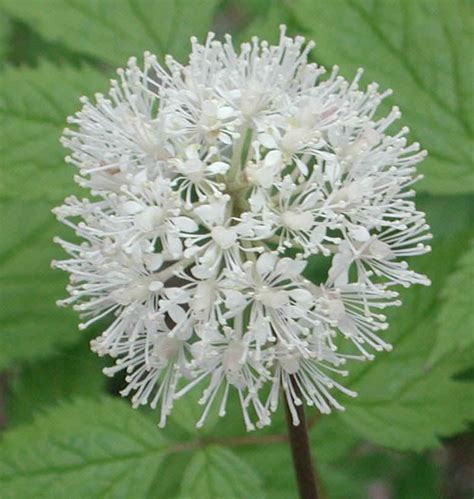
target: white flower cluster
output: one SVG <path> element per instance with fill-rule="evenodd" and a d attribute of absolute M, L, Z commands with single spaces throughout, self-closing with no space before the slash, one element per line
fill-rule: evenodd
<path fill-rule="evenodd" d="M 381 309 L 399 304 L 393 285 L 430 284 L 427 278 L 410 270 L 403 258 L 430 250 L 423 242 L 431 237 L 422 212 L 416 210 L 411 187 L 416 180 L 415 166 L 426 154 L 415 144 L 407 145 L 406 128 L 391 136 L 386 131 L 401 114 L 396 107 L 385 117 L 375 117 L 376 109 L 389 92 L 379 93 L 377 84 L 370 84 L 365 91 L 358 88 L 361 71 L 351 83 L 340 76 L 336 67 L 327 77 L 323 68 L 306 60 L 312 45 L 300 37 L 288 38 L 283 27 L 278 46 L 253 38 L 236 52 L 228 35 L 222 44 L 209 34 L 204 46 L 193 39 L 189 63 L 185 66 L 167 56 L 164 68 L 151 53 L 145 53 L 143 70 L 132 57 L 107 96 L 97 93 L 94 104 L 84 97 L 82 110 L 70 119 L 62 143 L 73 152 L 66 160 L 78 168 L 77 182 L 91 192 L 91 199 L 67 198 L 54 213 L 83 240 L 80 244 L 57 239 L 71 258 L 53 264 L 70 273 L 69 298 L 61 301 L 82 313 L 82 329 L 104 317 L 112 322 L 92 344 L 93 351 L 116 358 L 115 366 L 104 370 L 109 376 L 124 369 L 127 385 L 122 395 L 132 394 L 133 405 L 149 404 L 160 409 L 160 425 L 164 425 L 175 400 L 194 388 L 202 390 L 203 415 L 196 425 L 202 425 L 213 405 L 224 416 L 230 390 L 237 391 L 247 429 L 269 424 L 282 392 L 298 425 L 297 404 L 315 405 L 323 414 L 342 407 L 334 395 L 335 391 L 356 395 L 333 379 L 348 374 L 341 366 L 349 360 L 373 359 L 373 353 L 391 348 L 378 334 L 388 327 Z M 327 276 L 319 282 L 302 274 L 310 258 Z"/>

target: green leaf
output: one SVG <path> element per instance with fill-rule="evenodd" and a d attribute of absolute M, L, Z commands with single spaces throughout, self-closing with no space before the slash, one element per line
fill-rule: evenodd
<path fill-rule="evenodd" d="M 187 452 L 179 452 L 175 453 L 169 454 L 160 466 L 158 472 L 155 476 L 153 482 L 150 486 L 148 492 L 144 497 L 148 499 L 155 499 L 159 498 L 168 499 L 178 499 L 184 472 L 192 458 L 193 453 Z M 143 498 L 133 496 L 133 499 L 141 499 Z"/>
<path fill-rule="evenodd" d="M 218 423 L 219 417 L 217 409 L 210 411 L 206 419 L 205 424 L 202 428 L 197 428 L 196 425 L 200 418 L 204 409 L 198 402 L 202 396 L 202 392 L 206 385 L 205 383 L 200 383 L 183 397 L 175 401 L 170 417 L 170 422 L 177 424 L 189 434 L 193 435 L 202 436 L 212 433 L 214 426 Z"/>
<path fill-rule="evenodd" d="M 253 469 L 260 476 L 263 483 L 263 488 L 268 498 L 273 499 L 297 499 L 297 484 L 295 478 L 291 453 L 288 442 L 265 444 L 257 442 L 254 446 L 236 448 L 235 451 L 243 461 Z M 316 463 L 319 467 L 320 460 Z"/>
<path fill-rule="evenodd" d="M 218 499 L 223 498 L 230 499 L 265 498 L 260 480 L 251 467 L 229 450 L 215 446 L 210 446 L 196 452 L 184 474 L 180 499 Z"/>
<path fill-rule="evenodd" d="M 473 14 L 472 4 L 465 0 L 408 0 L 377 2 L 370 0 L 295 0 L 289 4 L 302 27 L 316 42 L 315 58 L 325 65 L 339 64 L 344 75 L 350 79 L 358 67 L 365 67 L 367 79 L 378 81 L 383 88 L 393 88 L 395 95 L 390 104 L 397 103 L 401 108 L 405 122 L 412 130 L 412 138 L 420 142 L 429 152 L 429 157 L 420 168 L 427 178 L 418 185 L 420 189 L 438 193 L 474 192 L 473 137 L 473 121 L 474 112 L 472 78 L 474 70 L 474 60 L 472 56 Z"/>
<path fill-rule="evenodd" d="M 364 442 L 358 433 L 334 415 L 319 417 L 311 430 L 310 434 L 313 457 L 324 492 L 323 496 L 333 499 L 365 499 L 371 495 L 371 490 L 375 483 L 383 484 L 389 489 L 397 492 L 394 497 L 418 497 L 422 498 L 435 497 L 440 477 L 436 466 L 428 457 L 411 454 L 399 454 Z M 287 442 L 270 443 L 263 441 L 252 446 L 235 447 L 235 452 L 261 476 L 265 493 L 273 499 L 297 499 L 297 490 L 290 450 Z M 406 491 L 411 484 L 412 496 Z"/>
<path fill-rule="evenodd" d="M 328 416 L 320 415 L 310 433 L 310 440 L 314 459 L 324 490 L 327 490 L 330 498 L 343 498 L 350 497 L 354 499 L 367 497 L 364 486 L 365 474 L 363 477 L 355 476 L 352 456 L 362 442 L 360 435 L 350 427 L 346 425 L 338 418 L 333 415 Z"/>
<path fill-rule="evenodd" d="M 8 16 L 3 16 L 9 21 L 11 26 L 9 37 L 9 42 L 4 63 L 16 66 L 30 66 L 34 67 L 38 66 L 41 62 L 46 61 L 60 65 L 64 65 L 68 64 L 78 66 L 85 64 L 99 65 L 97 60 L 85 54 L 72 51 L 60 44 L 46 40 L 36 31 L 29 25 L 17 19 L 12 18 Z"/>
<path fill-rule="evenodd" d="M 66 274 L 50 269 L 51 259 L 65 257 L 62 250 L 52 242 L 53 235 L 64 235 L 65 229 L 56 222 L 50 210 L 67 195 L 77 191 L 73 181 L 74 169 L 63 162 L 64 151 L 58 141 L 67 116 L 77 107 L 79 95 L 101 89 L 105 78 L 93 69 L 58 68 L 49 64 L 43 64 L 37 69 L 7 69 L 0 74 L 0 114 L 2 131 L 0 177 L 0 212 L 2 233 L 8 236 L 0 239 L 0 289 L 2 306 L 0 310 L 0 368 L 15 361 L 41 358 L 53 351 L 56 345 L 70 343 L 78 339 L 77 316 L 72 312 L 59 309 L 55 304 L 56 300 L 65 295 Z"/>
<path fill-rule="evenodd" d="M 474 296 L 472 287 L 474 282 L 474 240 L 469 250 L 462 256 L 454 273 L 450 275 L 441 294 L 443 300 L 440 312 L 438 316 L 438 333 L 430 361 L 437 361 L 444 355 L 456 351 L 456 353 L 474 344 L 474 312 L 473 308 Z"/>
<path fill-rule="evenodd" d="M 9 42 L 11 34 L 11 20 L 6 16 L 1 16 L 0 19 L 0 69 L 3 69 L 4 65 L 4 60 L 7 55 L 9 51 Z"/>
<path fill-rule="evenodd" d="M 310 437 L 311 445 L 318 460 L 327 464 L 335 462 L 340 459 L 346 457 L 355 447 L 361 443 L 361 437 L 349 427 L 343 424 L 337 417 L 320 415 L 310 433 Z"/>
<path fill-rule="evenodd" d="M 90 350 L 88 343 L 84 341 L 72 348 L 63 349 L 57 354 L 45 360 L 19 367 L 9 374 L 7 402 L 7 411 L 9 427 L 31 421 L 38 413 L 48 407 L 77 396 L 97 396 L 104 393 L 108 378 L 102 373 L 102 369 L 105 365 L 103 361 Z"/>
<path fill-rule="evenodd" d="M 84 94 L 90 94 L 104 90 L 107 79 L 98 71 L 88 67 L 81 68 L 57 67 L 47 62 L 34 69 L 20 69 L 8 68 L 0 74 L 0 123 L 3 135 L 0 150 L 2 160 L 0 183 L 0 199 L 30 199 L 60 201 L 75 189 L 73 180 L 74 168 L 64 163 L 66 152 L 58 142 L 66 123 L 67 116 L 80 108 L 79 97 Z"/>
<path fill-rule="evenodd" d="M 280 34 L 279 29 L 279 25 L 283 23 L 289 25 L 291 20 L 291 13 L 287 5 L 280 0 L 269 0 L 264 3 L 259 4 L 265 8 L 255 9 L 251 10 L 251 22 L 246 26 L 244 30 L 238 33 L 237 38 L 237 42 L 248 42 L 251 37 L 256 35 L 261 39 L 269 41 L 271 43 L 278 43 Z M 289 30 L 293 31 L 290 24 Z"/>
<path fill-rule="evenodd" d="M 2 232 L 9 235 L 0 239 L 0 323 L 0 368 L 6 367 L 14 362 L 41 358 L 54 351 L 57 346 L 75 342 L 79 337 L 76 314 L 69 310 L 59 309 L 55 301 L 66 294 L 67 275 L 49 268 L 51 259 L 64 256 L 60 248 L 52 242 L 53 235 L 60 233 L 56 222 L 50 211 L 51 206 L 46 202 L 2 201 L 0 205 L 0 215 L 2 219 Z"/>
<path fill-rule="evenodd" d="M 99 401 L 79 401 L 59 407 L 36 419 L 33 424 L 22 426 L 5 433 L 0 450 L 0 487 L 3 499 L 14 498 L 116 498 L 145 497 L 166 454 L 167 445 L 158 429 L 145 418 L 122 402 L 110 399 Z"/>
<path fill-rule="evenodd" d="M 417 208 L 426 213 L 427 221 L 436 240 L 441 237 L 449 237 L 458 232 L 464 231 L 473 225 L 474 217 L 474 196 L 470 195 L 444 196 L 435 196 L 424 193 L 420 193 L 416 198 Z"/>
<path fill-rule="evenodd" d="M 324 488 L 328 493 L 329 498 L 344 497 L 364 498 L 363 489 L 358 496 L 354 491 L 360 484 L 355 482 L 348 469 L 349 457 L 361 442 L 361 436 L 335 416 L 319 416 L 310 433 L 310 441 L 314 460 Z M 240 446 L 235 448 L 235 452 L 261 477 L 264 489 L 270 499 L 284 499 L 297 498 L 297 488 L 291 454 L 288 442 L 278 438 L 286 434 L 286 427 L 284 423 L 280 433 L 272 421 L 271 434 L 262 437 L 261 433 L 255 435 L 255 444 L 251 446 Z M 314 410 L 306 409 L 308 421 L 312 419 Z M 284 408 L 274 415 L 278 424 Z M 259 442 L 259 438 L 267 439 Z"/>
<path fill-rule="evenodd" d="M 366 483 L 374 476 L 373 465 L 369 468 L 363 466 L 353 457 L 362 442 L 361 436 L 338 418 L 333 416 L 319 416 L 311 431 L 310 439 L 314 461 L 324 490 L 330 498 L 346 498 L 363 499 L 367 497 Z M 297 499 L 297 485 L 295 479 L 293 463 L 288 442 L 274 439 L 269 435 L 266 441 L 258 442 L 259 435 L 255 435 L 257 442 L 252 446 L 235 447 L 235 452 L 258 473 L 262 480 L 264 489 L 270 499 Z M 307 409 L 307 419 L 311 419 L 313 411 Z"/>
<path fill-rule="evenodd" d="M 123 66 L 130 56 L 140 56 L 146 49 L 162 57 L 167 54 L 183 59 L 190 50 L 189 36 L 193 35 L 203 38 L 210 27 L 217 0 L 196 0 L 191 2 L 187 0 L 102 0 L 98 2 L 94 0 L 44 0 L 40 2 L 33 0 L 1 0 L 0 4 L 9 14 L 29 23 L 47 39 L 64 44 L 71 49 L 89 54 L 115 66 Z"/>
<path fill-rule="evenodd" d="M 345 385 L 360 393 L 357 398 L 348 402 L 346 412 L 336 416 L 371 441 L 391 448 L 403 450 L 419 450 L 439 445 L 438 437 L 451 435 L 464 429 L 468 420 L 474 416 L 472 402 L 474 392 L 472 384 L 453 380 L 453 376 L 462 366 L 450 355 L 434 365 L 429 365 L 428 358 L 435 340 L 436 328 L 435 314 L 440 305 L 440 294 L 448 276 L 466 247 L 466 237 L 457 237 L 438 244 L 432 254 L 424 258 L 422 269 L 434 281 L 431 288 L 414 287 L 401 294 L 405 304 L 389 317 L 390 327 L 385 336 L 393 344 L 394 352 L 378 355 L 376 360 L 354 368 Z"/>

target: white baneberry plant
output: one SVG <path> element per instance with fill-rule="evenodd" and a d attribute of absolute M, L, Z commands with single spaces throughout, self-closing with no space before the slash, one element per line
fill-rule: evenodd
<path fill-rule="evenodd" d="M 104 373 L 126 372 L 124 395 L 132 394 L 133 405 L 149 404 L 160 411 L 160 425 L 164 425 L 175 400 L 193 390 L 202 389 L 202 425 L 213 405 L 224 416 L 230 391 L 237 391 L 247 429 L 269 424 L 282 392 L 296 425 L 298 421 L 297 406 L 305 402 L 325 413 L 342 408 L 336 392 L 356 396 L 339 382 L 348 362 L 373 359 L 375 353 L 392 348 L 380 335 L 388 326 L 381 309 L 400 304 L 394 285 L 430 284 L 427 278 L 409 269 L 404 259 L 430 250 L 423 242 L 430 238 L 424 214 L 415 208 L 412 186 L 418 178 L 414 166 L 426 156 L 417 143 L 407 145 L 407 128 L 393 135 L 386 131 L 401 115 L 395 107 L 384 117 L 376 117 L 377 108 L 390 91 L 380 93 L 375 83 L 359 90 L 360 70 L 351 83 L 340 76 L 336 67 L 327 77 L 323 68 L 306 60 L 313 43 L 304 44 L 303 37 L 288 38 L 283 27 L 278 46 L 253 38 L 236 52 L 228 35 L 222 44 L 210 32 L 203 46 L 194 39 L 188 65 L 182 65 L 169 56 L 162 67 L 154 55 L 145 52 L 143 69 L 131 58 L 126 69 L 119 69 L 108 95 L 96 94 L 94 104 L 84 97 L 82 110 L 70 119 L 61 142 L 73 152 L 67 160 L 77 168 L 76 183 L 90 191 L 90 198 L 69 197 L 55 212 L 60 221 L 71 227 L 83 242 L 58 241 L 71 258 L 53 264 L 70 273 L 69 297 L 59 303 L 74 306 L 84 319 L 82 329 L 103 318 L 110 318 L 110 325 L 92 343 L 93 351 L 117 359 Z M 327 277 L 318 283 L 303 274 L 309 258 L 319 254 L 322 266 L 327 259 Z"/>

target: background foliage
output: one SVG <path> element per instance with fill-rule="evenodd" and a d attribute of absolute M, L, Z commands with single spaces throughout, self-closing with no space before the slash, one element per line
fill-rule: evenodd
<path fill-rule="evenodd" d="M 314 420 L 311 437 L 320 474 L 329 497 L 428 498 L 440 496 L 471 497 L 473 491 L 463 473 L 468 457 L 464 449 L 473 445 L 465 433 L 474 414 L 472 377 L 474 345 L 472 224 L 474 185 L 473 146 L 473 3 L 467 0 L 247 0 L 0 0 L 0 117 L 1 121 L 0 210 L 0 366 L 5 394 L 1 414 L 6 427 L 0 446 L 0 486 L 3 498 L 105 498 L 296 498 L 292 466 L 281 417 L 270 429 L 247 436 L 237 410 L 197 431 L 192 423 L 199 408 L 185 400 L 179 402 L 168 428 L 158 431 L 155 414 L 146 410 L 135 411 L 116 397 L 121 382 L 109 383 L 100 372 L 104 364 L 88 351 L 88 334 L 78 332 L 75 314 L 56 308 L 54 301 L 64 295 L 65 275 L 49 269 L 49 261 L 61 254 L 51 238 L 62 231 L 49 211 L 76 188 L 58 141 L 67 117 L 79 107 L 78 96 L 106 90 L 115 67 L 125 64 L 128 57 L 149 50 L 162 57 L 168 52 L 183 60 L 189 50 L 189 35 L 203 36 L 210 29 L 232 32 L 239 42 L 253 34 L 275 41 L 280 23 L 286 23 L 291 34 L 302 34 L 317 41 L 313 57 L 323 65 L 337 64 L 348 79 L 360 65 L 366 68 L 365 82 L 376 81 L 395 92 L 388 105 L 399 104 L 412 137 L 430 151 L 422 167 L 424 178 L 418 185 L 418 204 L 426 211 L 434 233 L 433 252 L 415 264 L 434 280 L 431 289 L 414 288 L 402 293 L 406 305 L 392 313 L 388 335 L 395 348 L 372 363 L 355 366 L 347 384 L 361 395 L 347 402 L 347 412 Z"/>

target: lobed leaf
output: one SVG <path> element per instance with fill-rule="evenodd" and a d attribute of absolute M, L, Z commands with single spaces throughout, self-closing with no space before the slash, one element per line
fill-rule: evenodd
<path fill-rule="evenodd" d="M 33 0 L 1 0 L 0 5 L 11 15 L 28 23 L 43 36 L 52 41 L 59 42 L 71 49 L 88 54 L 115 66 L 123 66 L 130 56 L 140 56 L 146 49 L 162 57 L 169 53 L 177 58 L 184 58 L 190 50 L 189 36 L 194 35 L 203 38 L 209 29 L 218 0 L 131 0 L 44 0 L 40 2 Z"/>
<path fill-rule="evenodd" d="M 50 259 L 63 256 L 61 250 L 52 243 L 53 236 L 58 233 L 55 220 L 50 211 L 50 204 L 43 201 L 32 202 L 4 201 L 0 203 L 0 215 L 2 219 L 2 231 L 9 236 L 0 238 L 0 300 L 2 304 L 0 308 L 0 368 L 6 367 L 17 361 L 31 360 L 41 358 L 55 351 L 57 346 L 69 344 L 76 341 L 79 337 L 76 314 L 70 310 L 58 309 L 55 301 L 65 294 L 67 277 L 61 273 L 50 268 Z"/>
<path fill-rule="evenodd" d="M 73 179 L 74 168 L 64 163 L 66 152 L 58 141 L 66 124 L 66 117 L 80 108 L 79 97 L 84 94 L 90 94 L 104 90 L 107 80 L 102 73 L 89 67 L 75 68 L 66 66 L 60 67 L 44 62 L 36 68 L 7 68 L 0 75 L 0 121 L 3 137 L 0 147 L 1 160 L 0 199 L 45 200 L 60 201 L 76 189 Z"/>
<path fill-rule="evenodd" d="M 405 304 L 390 316 L 390 326 L 385 338 L 393 344 L 393 352 L 378 355 L 376 360 L 353 369 L 345 385 L 359 393 L 359 397 L 348 402 L 346 412 L 338 417 L 372 442 L 399 450 L 421 450 L 439 445 L 439 437 L 451 435 L 463 430 L 470 419 L 474 416 L 472 404 L 473 384 L 454 380 L 452 376 L 465 366 L 454 357 L 445 357 L 434 365 L 429 362 L 429 355 L 435 341 L 437 325 L 435 317 L 440 305 L 440 296 L 450 272 L 455 266 L 466 245 L 466 237 L 459 236 L 437 244 L 432 254 L 424 258 L 423 270 L 434 281 L 431 288 L 414 287 L 401 294 Z"/>
<path fill-rule="evenodd" d="M 57 408 L 36 419 L 34 423 L 6 432 L 0 450 L 0 486 L 3 498 L 33 497 L 38 498 L 66 497 L 73 498 L 118 498 L 145 497 L 166 454 L 167 443 L 154 425 L 145 418 L 122 402 L 110 398 L 99 401 L 79 400 Z"/>
<path fill-rule="evenodd" d="M 10 372 L 8 382 L 8 393 L 6 404 L 9 428 L 29 422 L 44 409 L 77 396 L 97 396 L 104 393 L 108 380 L 102 373 L 102 369 L 105 365 L 104 361 L 91 352 L 87 341 L 83 341 L 73 347 L 61 349 L 57 354 L 45 359 L 22 366 Z"/>
<path fill-rule="evenodd" d="M 458 263 L 457 269 L 449 277 L 441 293 L 442 302 L 441 309 L 437 318 L 438 332 L 430 361 L 438 361 L 443 355 L 455 353 L 474 345 L 474 313 L 473 309 L 474 297 L 473 289 L 474 277 L 474 240 L 470 248 L 463 254 Z"/>
<path fill-rule="evenodd" d="M 16 361 L 36 359 L 54 351 L 55 345 L 72 343 L 78 338 L 76 313 L 58 309 L 55 303 L 65 292 L 67 278 L 62 272 L 50 270 L 51 259 L 64 257 L 63 252 L 52 242 L 53 236 L 64 232 L 51 213 L 51 208 L 62 200 L 65 195 L 77 192 L 73 181 L 74 169 L 63 162 L 65 152 L 58 141 L 69 114 L 79 107 L 79 95 L 101 89 L 105 79 L 98 71 L 88 68 L 78 69 L 58 67 L 44 63 L 36 69 L 7 69 L 0 74 L 0 117 L 3 136 L 0 148 L 0 212 L 2 233 L 8 236 L 0 238 L 0 284 L 2 305 L 0 309 L 0 367 L 4 367 Z"/>
<path fill-rule="evenodd" d="M 474 105 L 472 79 L 474 60 L 470 54 L 474 29 L 472 3 L 465 0 L 411 0 L 389 1 L 355 0 L 296 0 L 289 3 L 302 28 L 317 44 L 314 54 L 317 61 L 327 65 L 338 64 L 346 77 L 351 78 L 359 66 L 366 69 L 366 78 L 380 83 L 383 88 L 392 88 L 396 96 L 390 102 L 399 104 L 403 114 L 403 121 L 412 128 L 411 137 L 428 150 L 429 156 L 420 169 L 426 176 L 418 188 L 435 193 L 474 192 L 473 129 Z"/>
<path fill-rule="evenodd" d="M 250 497 L 261 498 L 265 497 L 260 480 L 251 467 L 229 450 L 218 446 L 209 446 L 195 453 L 184 474 L 180 498 L 185 499 L 197 498 L 202 499 L 215 499 L 219 498 L 234 499 L 246 499 Z"/>

